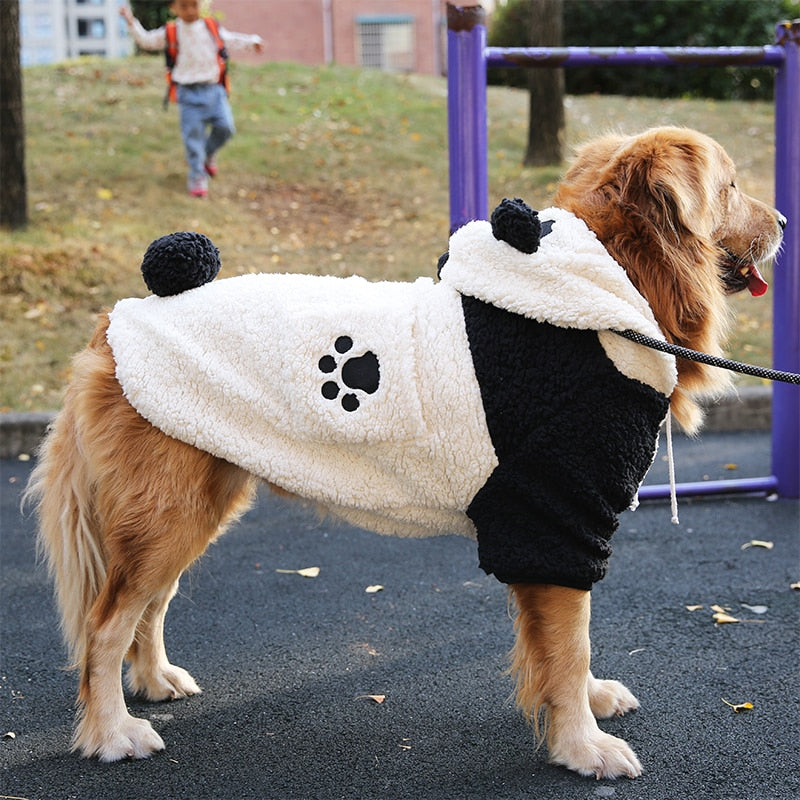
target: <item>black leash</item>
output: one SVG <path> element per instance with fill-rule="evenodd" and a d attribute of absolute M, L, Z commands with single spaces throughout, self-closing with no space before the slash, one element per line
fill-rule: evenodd
<path fill-rule="evenodd" d="M 661 340 L 649 337 L 632 330 L 616 331 L 614 333 L 642 345 L 686 359 L 737 372 L 770 380 L 800 385 L 800 374 L 775 370 L 747 364 L 715 356 L 668 343 Z"/>

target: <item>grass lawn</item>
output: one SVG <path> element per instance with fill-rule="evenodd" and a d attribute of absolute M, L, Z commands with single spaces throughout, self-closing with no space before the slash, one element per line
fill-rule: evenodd
<path fill-rule="evenodd" d="M 25 231 L 0 235 L 0 411 L 57 409 L 73 355 L 89 339 L 94 316 L 120 297 L 147 294 L 139 272 L 142 254 L 152 240 L 175 230 L 197 230 L 209 236 L 221 251 L 223 277 L 257 270 L 346 275 L 357 273 L 372 279 L 405 279 L 434 274 L 437 258 L 446 249 L 449 223 L 445 79 L 339 67 L 312 68 L 291 64 L 233 65 L 233 106 L 238 134 L 219 155 L 220 172 L 206 201 L 190 198 L 185 191 L 185 168 L 175 106 L 162 111 L 163 83 L 161 61 L 146 56 L 117 61 L 87 60 L 24 70 L 30 226 Z M 772 104 L 586 96 L 566 98 L 569 147 L 609 128 L 631 133 L 659 123 L 693 126 L 717 138 L 737 162 L 743 189 L 769 202 L 773 196 L 773 109 Z M 527 128 L 528 95 L 516 90 L 489 88 L 490 208 L 504 196 L 522 196 L 534 207 L 544 208 L 564 167 L 522 168 Z M 733 301 L 737 319 L 730 349 L 735 358 L 768 366 L 771 356 L 771 300 L 739 297 Z"/>

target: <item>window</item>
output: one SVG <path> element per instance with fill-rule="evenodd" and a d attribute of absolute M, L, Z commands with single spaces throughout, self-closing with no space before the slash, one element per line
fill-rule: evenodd
<path fill-rule="evenodd" d="M 78 35 L 81 38 L 103 39 L 106 34 L 105 20 L 101 19 L 90 19 L 81 18 L 77 19 Z"/>
<path fill-rule="evenodd" d="M 358 63 L 363 66 L 377 68 L 389 71 L 413 71 L 415 64 L 413 17 L 407 16 L 385 16 L 365 17 L 356 17 L 357 33 Z"/>

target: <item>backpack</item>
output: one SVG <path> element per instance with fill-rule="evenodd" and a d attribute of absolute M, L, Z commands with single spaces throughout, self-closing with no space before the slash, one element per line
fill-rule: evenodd
<path fill-rule="evenodd" d="M 167 90 L 164 100 L 165 109 L 169 102 L 177 102 L 177 90 L 176 85 L 172 78 L 172 70 L 175 65 L 178 51 L 177 28 L 175 20 L 166 23 L 165 27 L 166 41 L 165 53 Z M 219 83 L 225 87 L 227 93 L 231 92 L 227 68 L 228 54 L 223 41 L 220 35 L 218 25 L 215 19 L 211 17 L 204 17 L 203 19 L 217 47 L 217 57 L 219 69 Z"/>

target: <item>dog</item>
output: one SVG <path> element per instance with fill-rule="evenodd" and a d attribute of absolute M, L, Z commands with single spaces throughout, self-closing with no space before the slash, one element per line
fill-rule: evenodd
<path fill-rule="evenodd" d="M 509 661 L 518 706 L 548 747 L 550 760 L 586 776 L 637 777 L 643 769 L 629 744 L 600 730 L 595 719 L 625 714 L 639 707 L 634 695 L 618 681 L 596 679 L 590 670 L 590 586 L 603 575 L 617 514 L 630 505 L 654 455 L 658 431 L 668 408 L 685 430 L 695 432 L 701 423 L 699 399 L 725 389 L 724 373 L 702 364 L 680 361 L 616 337 L 611 328 L 631 325 L 685 347 L 719 354 L 726 335 L 725 296 L 748 288 L 756 296 L 767 290 L 757 266 L 776 256 L 786 219 L 738 189 L 733 162 L 715 141 L 693 130 L 665 127 L 632 136 L 608 135 L 583 146 L 556 191 L 553 208 L 536 214 L 519 201 L 503 202 L 490 222 L 474 221 L 453 234 L 437 283 L 381 284 L 304 276 L 252 276 L 162 289 L 159 296 L 125 302 L 103 315 L 87 348 L 76 356 L 62 409 L 45 437 L 26 494 L 39 516 L 39 546 L 53 578 L 65 641 L 81 675 L 73 750 L 104 761 L 147 757 L 165 745 L 150 723 L 127 713 L 120 676 L 126 663 L 128 689 L 150 701 L 183 698 L 201 691 L 191 674 L 168 661 L 163 639 L 164 617 L 181 575 L 249 505 L 260 479 L 282 494 L 307 496 L 353 524 L 403 536 L 457 531 L 477 537 L 481 566 L 509 585 L 516 637 Z M 218 395 L 194 401 L 181 386 L 208 382 L 239 334 L 212 333 L 215 344 L 197 343 L 196 308 L 208 326 L 209 297 L 238 329 L 255 328 L 261 350 L 245 343 L 261 377 L 255 389 L 249 379 L 224 379 Z M 286 357 L 297 318 L 322 337 Z M 274 306 L 255 323 L 244 323 L 245 313 L 260 313 L 255 287 L 263 283 Z M 238 455 L 239 440 L 274 438 L 266 453 Z M 237 429 L 245 416 L 266 427 L 253 437 Z M 411 356 L 393 352 L 398 339 L 412 339 Z M 425 367 L 435 377 L 413 384 L 413 377 Z M 168 319 L 164 341 L 154 317 Z M 187 261 L 204 259 L 191 249 Z"/>

